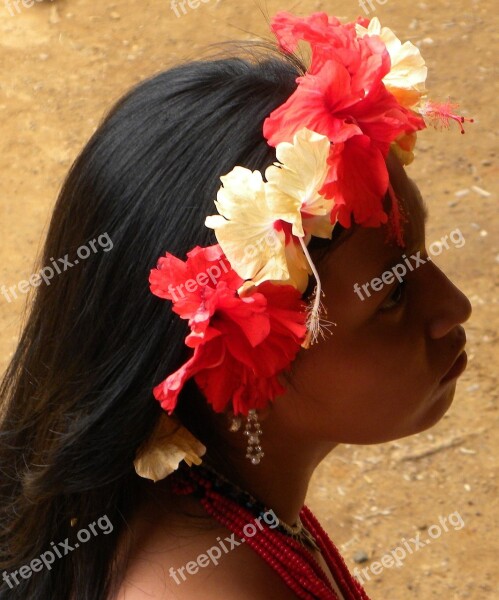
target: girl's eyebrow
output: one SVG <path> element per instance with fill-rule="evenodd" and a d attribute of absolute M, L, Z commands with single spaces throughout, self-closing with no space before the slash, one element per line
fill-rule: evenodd
<path fill-rule="evenodd" d="M 406 269 L 406 274 L 413 270 L 408 265 L 406 261 L 409 261 L 413 267 L 414 261 L 411 263 L 412 256 L 420 256 L 421 248 L 421 244 L 415 243 L 413 242 L 410 247 L 405 247 L 402 253 L 392 257 L 382 266 L 377 277 L 381 278 L 384 273 L 392 271 L 392 269 L 398 265 L 403 265 Z M 427 218 L 427 211 L 424 211 L 425 222 Z M 393 285 L 391 284 L 385 284 L 386 287 Z M 419 259 L 415 259 L 416 263 Z"/>

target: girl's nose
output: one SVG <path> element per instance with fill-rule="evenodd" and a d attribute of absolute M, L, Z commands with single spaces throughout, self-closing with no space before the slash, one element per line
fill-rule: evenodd
<path fill-rule="evenodd" d="M 465 294 L 450 281 L 442 271 L 434 265 L 435 273 L 431 283 L 432 287 L 433 312 L 429 324 L 429 334 L 431 338 L 436 339 L 442 338 L 458 325 L 462 324 L 468 320 L 472 311 L 471 303 Z"/>

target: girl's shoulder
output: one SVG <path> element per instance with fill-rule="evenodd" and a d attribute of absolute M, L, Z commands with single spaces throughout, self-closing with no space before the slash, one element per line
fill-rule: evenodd
<path fill-rule="evenodd" d="M 180 575 L 178 584 L 168 576 L 169 565 L 145 564 L 133 570 L 125 579 L 115 600 L 200 600 L 221 600 L 267 600 L 271 598 L 278 600 L 296 600 L 296 596 L 273 570 L 249 548 L 247 549 L 253 556 L 241 552 L 238 557 L 234 555 L 215 566 L 206 567 L 194 574 L 186 576 L 185 582 Z M 191 564 L 191 571 L 195 572 Z"/>
<path fill-rule="evenodd" d="M 111 600 L 200 600 L 222 599 L 227 600 L 266 600 L 270 597 L 280 600 L 295 600 L 296 597 L 279 576 L 254 550 L 238 537 L 216 522 L 206 518 L 202 520 L 183 520 L 175 524 L 159 522 L 141 526 L 131 549 L 124 579 L 118 594 Z"/>

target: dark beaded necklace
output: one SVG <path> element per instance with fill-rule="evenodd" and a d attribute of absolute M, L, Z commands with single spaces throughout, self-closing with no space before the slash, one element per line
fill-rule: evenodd
<path fill-rule="evenodd" d="M 338 597 L 324 571 L 308 548 L 317 548 L 321 553 L 345 600 L 370 600 L 361 585 L 351 576 L 341 555 L 308 507 L 304 506 L 300 512 L 300 520 L 293 528 L 280 521 L 277 527 L 271 529 L 265 521 L 260 520 L 261 525 L 250 535 L 244 532 L 244 527 L 269 511 L 265 505 L 209 467 L 202 466 L 190 468 L 181 468 L 172 475 L 172 490 L 179 495 L 193 494 L 197 496 L 208 514 L 242 539 L 274 569 L 299 598 L 310 600 L 338 600 Z"/>

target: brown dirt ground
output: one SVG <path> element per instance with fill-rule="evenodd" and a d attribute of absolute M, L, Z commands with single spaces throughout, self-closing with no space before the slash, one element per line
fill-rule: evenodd
<path fill-rule="evenodd" d="M 393 443 L 369 447 L 341 447 L 322 464 L 315 477 L 308 500 L 342 551 L 350 567 L 365 567 L 419 532 L 422 540 L 428 539 L 427 528 L 439 524 L 439 517 L 458 511 L 466 525 L 461 530 L 450 530 L 406 558 L 401 568 L 386 568 L 364 584 L 373 598 L 394 600 L 409 598 L 480 599 L 498 597 L 498 586 L 493 581 L 497 552 L 497 434 L 497 316 L 499 255 L 496 183 L 499 163 L 496 153 L 494 63 L 498 48 L 495 32 L 497 5 L 491 0 L 436 0 L 426 3 L 409 0 L 372 1 L 376 10 L 371 12 L 403 38 L 419 43 L 429 68 L 428 86 L 435 99 L 458 98 L 463 110 L 477 119 L 461 137 L 455 128 L 446 133 L 427 131 L 420 135 L 415 161 L 408 172 L 417 181 L 431 210 L 428 240 L 436 240 L 459 226 L 467 241 L 462 248 L 446 251 L 436 260 L 471 299 L 475 311 L 468 325 L 469 368 L 460 380 L 454 404 L 442 421 L 431 431 Z M 13 16 L 0 4 L 0 110 L 2 129 L 0 144 L 0 284 L 12 285 L 30 276 L 58 190 L 70 164 L 109 106 L 134 83 L 185 58 L 196 57 L 207 43 L 268 35 L 266 23 L 255 0 L 210 0 L 179 18 L 174 15 L 167 0 L 120 0 L 112 4 L 79 0 L 60 0 L 23 8 Z M 269 0 L 265 7 L 268 14 L 284 9 L 304 15 L 316 10 L 325 10 L 350 20 L 363 13 L 356 0 L 284 2 Z M 0 297 L 0 369 L 4 368 L 15 347 L 23 309 L 23 300 L 8 303 Z M 356 566 L 354 555 L 363 550 L 368 561 Z"/>

